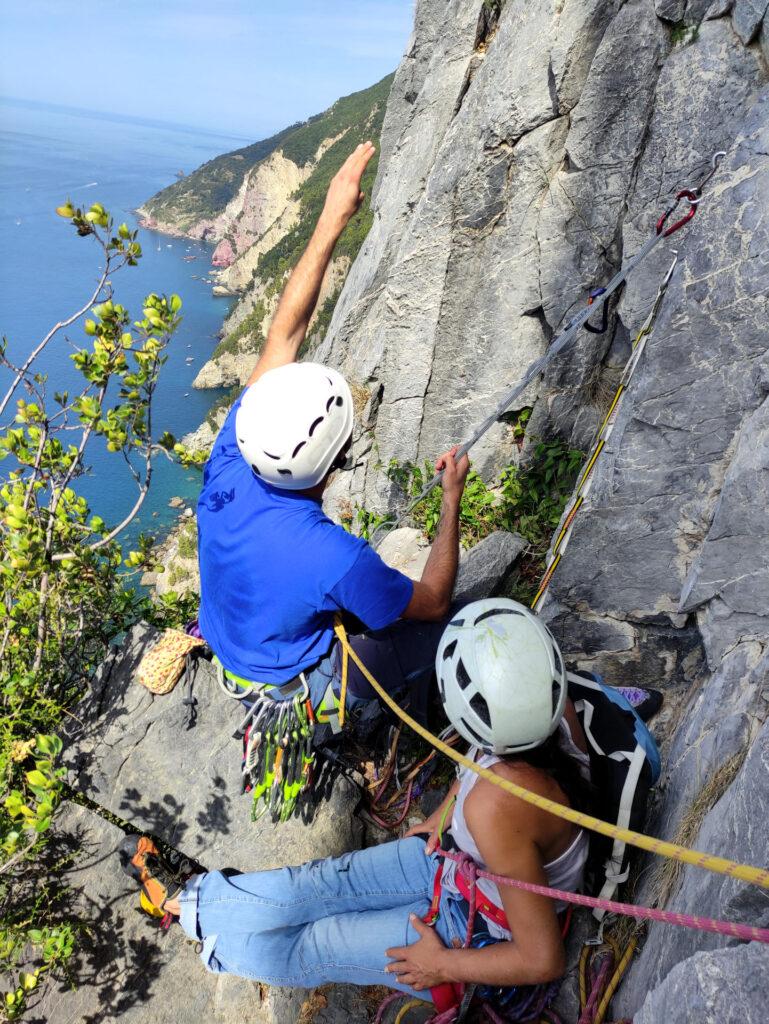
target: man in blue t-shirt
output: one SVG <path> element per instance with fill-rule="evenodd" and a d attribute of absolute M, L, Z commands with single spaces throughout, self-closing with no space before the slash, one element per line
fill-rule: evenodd
<path fill-rule="evenodd" d="M 453 449 L 438 460 L 436 468 L 444 470 L 441 522 L 420 581 L 413 581 L 385 564 L 365 541 L 348 533 L 322 513 L 322 496 L 330 475 L 345 464 L 352 439 L 353 403 L 348 384 L 337 371 L 315 363 L 296 363 L 337 239 L 364 199 L 359 182 L 375 148 L 369 142 L 358 146 L 332 181 L 316 230 L 285 288 L 262 351 L 245 391 L 230 411 L 207 462 L 198 507 L 199 556 L 201 579 L 200 629 L 227 673 L 238 680 L 282 685 L 303 672 L 312 678 L 313 690 L 333 688 L 339 671 L 333 631 L 334 614 L 346 612 L 362 622 L 370 633 L 353 641 L 364 660 L 392 690 L 429 676 L 443 621 L 447 617 L 457 569 L 459 504 L 469 466 L 466 455 L 456 463 Z M 370 697 L 370 691 L 357 671 L 350 672 L 351 696 Z"/>

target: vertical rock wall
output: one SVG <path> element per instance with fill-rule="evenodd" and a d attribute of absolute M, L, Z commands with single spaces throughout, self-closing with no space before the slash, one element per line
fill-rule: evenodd
<path fill-rule="evenodd" d="M 612 306 L 611 329 L 606 335 L 581 335 L 526 398 L 534 434 L 555 430 L 587 446 L 675 248 L 680 258 L 651 341 L 627 395 L 544 611 L 570 657 L 619 681 L 657 684 L 669 691 L 661 734 L 666 766 L 651 827 L 668 838 L 684 827 L 696 846 L 766 867 L 769 844 L 769 531 L 766 525 L 769 481 L 769 27 L 764 0 L 628 0 L 624 3 L 583 0 L 506 0 L 498 19 L 480 0 L 420 0 L 409 48 L 395 79 L 384 131 L 374 227 L 350 274 L 321 354 L 372 394 L 356 446 L 362 465 L 335 495 L 382 509 L 392 497 L 380 467 L 391 459 L 427 458 L 467 434 L 596 287 L 638 249 L 677 190 L 702 178 L 716 149 L 727 153 L 693 223 L 653 253 Z M 655 925 L 626 979 L 615 1013 L 646 1021 L 714 1021 L 766 1019 L 754 972 L 769 967 L 767 951 Z M 689 868 L 670 884 L 667 906 L 769 926 L 769 901 L 753 888 Z M 507 427 L 500 423 L 475 452 L 476 465 L 488 476 L 517 455 Z M 648 865 L 637 896 L 651 902 L 660 895 L 660 880 Z"/>

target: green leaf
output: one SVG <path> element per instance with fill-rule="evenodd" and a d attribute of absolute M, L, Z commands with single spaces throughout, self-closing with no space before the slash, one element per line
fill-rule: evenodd
<path fill-rule="evenodd" d="M 39 770 L 36 769 L 26 773 L 27 781 L 33 786 L 45 788 L 49 788 L 50 782 Z"/>

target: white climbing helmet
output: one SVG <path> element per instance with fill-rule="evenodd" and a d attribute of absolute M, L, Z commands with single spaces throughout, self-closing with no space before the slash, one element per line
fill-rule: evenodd
<path fill-rule="evenodd" d="M 298 490 L 310 488 L 322 481 L 351 435 L 354 415 L 352 395 L 344 377 L 334 369 L 312 362 L 295 362 L 267 371 L 245 391 L 235 419 L 236 437 L 241 454 L 260 478 L 281 489 Z"/>
<path fill-rule="evenodd" d="M 436 670 L 441 696 L 447 716 L 456 730 L 471 744 L 494 754 L 512 754 L 536 747 L 554 732 L 563 714 L 567 693 L 567 681 L 561 653 L 550 631 L 535 614 L 518 602 L 503 598 L 489 598 L 474 602 L 462 608 L 446 627 L 437 650 Z"/>

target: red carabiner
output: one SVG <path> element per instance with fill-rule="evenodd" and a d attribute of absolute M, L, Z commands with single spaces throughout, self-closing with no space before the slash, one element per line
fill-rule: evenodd
<path fill-rule="evenodd" d="M 699 198 L 698 194 L 692 190 L 686 189 L 681 191 L 677 194 L 675 203 L 659 218 L 656 227 L 657 236 L 662 233 L 664 237 L 668 237 L 690 221 L 695 215 Z M 682 199 L 686 199 L 690 205 L 689 209 L 686 214 L 672 225 L 663 231 L 666 222 L 670 216 L 675 210 Z"/>

